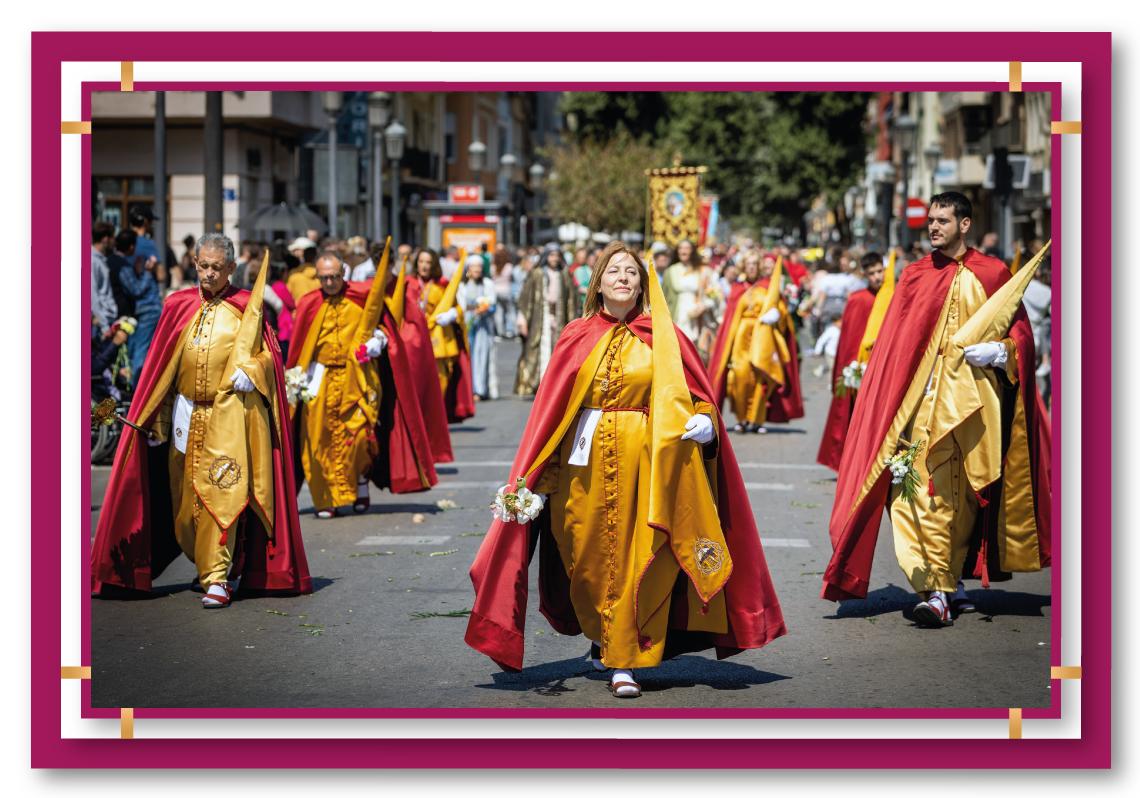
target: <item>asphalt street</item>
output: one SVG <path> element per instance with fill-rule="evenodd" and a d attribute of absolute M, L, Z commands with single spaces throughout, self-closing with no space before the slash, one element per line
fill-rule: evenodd
<path fill-rule="evenodd" d="M 868 599 L 837 604 L 820 599 L 821 577 L 829 558 L 828 522 L 835 490 L 835 474 L 814 462 L 829 398 L 825 376 L 811 373 L 823 358 L 804 357 L 805 419 L 771 427 L 769 435 L 731 435 L 789 632 L 766 647 L 717 662 L 712 652 L 688 655 L 636 673 L 645 694 L 635 701 L 615 701 L 586 658 L 588 641 L 556 634 L 538 612 L 537 569 L 533 569 L 524 671 L 509 675 L 462 642 L 467 619 L 445 615 L 472 608 L 474 596 L 468 572 L 492 518 L 487 504 L 506 477 L 532 403 L 510 394 L 518 344 L 507 340 L 497 346 L 501 399 L 478 404 L 476 417 L 451 428 L 456 463 L 439 466 L 440 484 L 427 493 L 396 496 L 374 489 L 368 514 L 317 520 L 306 489 L 298 499 L 314 591 L 308 596 L 237 599 L 229 609 L 205 611 L 190 586 L 195 567 L 182 557 L 156 580 L 153 599 L 92 601 L 92 703 L 97 707 L 605 708 L 609 709 L 697 707 L 925 708 L 1042 707 L 1049 706 L 1050 571 L 1020 575 L 987 591 L 970 589 L 979 611 L 944 629 L 916 628 L 909 613 L 916 600 L 895 560 L 889 523 L 883 520 Z M 110 468 L 92 467 L 91 529 L 93 536 Z"/>

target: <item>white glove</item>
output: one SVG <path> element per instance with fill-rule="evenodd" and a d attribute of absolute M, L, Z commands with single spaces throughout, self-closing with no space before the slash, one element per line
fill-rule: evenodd
<path fill-rule="evenodd" d="M 436 324 L 440 326 L 447 326 L 456 322 L 458 317 L 457 309 L 453 307 L 447 311 L 441 313 L 435 317 Z"/>
<path fill-rule="evenodd" d="M 231 378 L 233 383 L 234 390 L 240 392 L 249 392 L 255 390 L 255 386 L 253 382 L 241 368 L 238 368 Z"/>
<path fill-rule="evenodd" d="M 970 364 L 977 367 L 996 366 L 1004 369 L 1007 361 L 1007 353 L 1004 344 L 999 342 L 988 342 L 968 346 L 964 348 L 965 360 Z"/>
<path fill-rule="evenodd" d="M 388 341 L 387 337 L 382 330 L 378 329 L 373 332 L 373 337 L 368 340 L 365 345 L 366 352 L 370 358 L 377 358 L 382 355 L 387 345 Z"/>
<path fill-rule="evenodd" d="M 759 319 L 760 323 L 769 325 L 773 325 L 777 324 L 780 318 L 780 312 L 778 308 L 772 308 L 761 316 Z"/>
<path fill-rule="evenodd" d="M 146 439 L 149 447 L 153 447 L 161 445 L 162 441 L 156 438 L 152 438 L 148 437 Z"/>
<path fill-rule="evenodd" d="M 713 423 L 710 417 L 704 414 L 696 414 L 690 418 L 686 425 L 687 432 L 682 436 L 681 440 L 693 440 L 697 443 L 703 445 L 710 443 L 715 438 L 715 432 Z"/>

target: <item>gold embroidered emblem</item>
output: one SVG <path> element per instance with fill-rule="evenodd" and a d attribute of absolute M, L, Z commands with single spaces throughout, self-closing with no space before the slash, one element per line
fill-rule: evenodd
<path fill-rule="evenodd" d="M 234 487 L 241 480 L 241 470 L 239 465 L 232 457 L 222 456 L 215 459 L 209 468 L 209 481 L 218 488 L 227 489 Z"/>
<path fill-rule="evenodd" d="M 715 572 L 723 566 L 724 556 L 723 549 L 721 545 L 706 538 L 698 538 L 694 544 L 694 553 L 697 566 L 700 571 L 707 575 Z"/>
<path fill-rule="evenodd" d="M 585 437 L 584 437 L 580 439 L 579 444 L 579 448 L 580 450 L 584 449 L 586 441 Z"/>
<path fill-rule="evenodd" d="M 182 434 L 182 429 L 177 427 L 176 432 L 176 436 L 181 438 Z"/>

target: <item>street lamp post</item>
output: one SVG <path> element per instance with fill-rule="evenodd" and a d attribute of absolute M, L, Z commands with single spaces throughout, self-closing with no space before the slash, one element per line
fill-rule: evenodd
<path fill-rule="evenodd" d="M 486 149 L 486 145 L 476 138 L 468 147 L 469 163 L 469 167 L 473 174 L 476 185 L 480 185 L 480 173 L 485 163 Z"/>
<path fill-rule="evenodd" d="M 324 110 L 326 111 L 328 123 L 329 151 L 328 187 L 329 191 L 328 206 L 328 224 L 331 237 L 338 238 L 337 178 L 336 160 L 337 140 L 336 129 L 339 113 L 342 103 L 342 97 L 340 92 L 332 91 L 324 91 L 322 95 Z"/>
<path fill-rule="evenodd" d="M 384 129 L 388 122 L 390 102 L 389 92 L 370 92 L 368 104 L 369 108 L 369 123 L 372 130 L 373 142 L 373 169 L 372 204 L 373 240 L 382 240 L 383 212 L 382 179 Z"/>
<path fill-rule="evenodd" d="M 390 163 L 392 175 L 392 199 L 389 234 L 391 238 L 391 246 L 394 251 L 399 245 L 399 163 L 403 155 L 406 136 L 406 130 L 398 119 L 394 119 L 384 132 L 387 154 Z"/>
<path fill-rule="evenodd" d="M 499 164 L 500 176 L 505 183 L 507 188 L 506 193 L 508 216 L 508 221 L 513 220 L 514 212 L 513 192 L 512 191 L 514 172 L 518 164 L 518 158 L 509 151 L 500 158 Z M 513 232 L 513 223 L 508 223 L 505 228 L 508 232 L 508 244 L 509 242 L 510 232 Z"/>
<path fill-rule="evenodd" d="M 909 248 L 909 221 L 907 215 L 907 206 L 909 195 L 909 161 L 910 153 L 914 145 L 914 141 L 917 125 L 916 121 L 906 113 L 894 121 L 896 142 L 902 152 L 902 181 L 903 185 L 900 233 L 899 232 L 900 245 L 905 253 Z"/>
<path fill-rule="evenodd" d="M 528 170 L 530 182 L 530 186 L 535 196 L 535 212 L 534 216 L 535 224 L 535 232 L 534 236 L 536 245 L 538 242 L 540 229 L 541 215 L 541 198 L 540 193 L 543 185 L 545 174 L 545 169 L 540 163 L 536 162 Z"/>

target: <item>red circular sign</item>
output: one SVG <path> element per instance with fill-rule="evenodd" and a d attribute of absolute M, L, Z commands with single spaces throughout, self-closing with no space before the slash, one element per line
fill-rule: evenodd
<path fill-rule="evenodd" d="M 908 227 L 913 228 L 923 228 L 926 224 L 928 213 L 928 206 L 919 198 L 912 197 L 907 199 L 907 205 L 906 214 Z"/>

